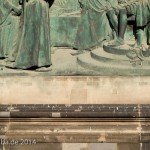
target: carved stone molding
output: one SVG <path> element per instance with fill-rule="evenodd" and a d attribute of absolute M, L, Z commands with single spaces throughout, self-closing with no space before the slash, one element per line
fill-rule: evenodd
<path fill-rule="evenodd" d="M 14 140 L 27 139 L 36 140 L 37 143 L 100 143 L 146 143 L 150 142 L 150 132 L 149 105 L 1 105 L 1 109 L 0 130 L 2 139 Z"/>

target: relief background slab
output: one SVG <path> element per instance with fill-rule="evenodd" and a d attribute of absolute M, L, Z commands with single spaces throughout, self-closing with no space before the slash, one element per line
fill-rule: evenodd
<path fill-rule="evenodd" d="M 150 77 L 101 77 L 97 76 L 93 77 L 53 77 L 28 76 L 24 76 L 20 77 L 15 76 L 13 77 L 0 77 L 0 103 L 3 104 L 149 104 L 150 94 L 149 92 L 150 88 Z"/>

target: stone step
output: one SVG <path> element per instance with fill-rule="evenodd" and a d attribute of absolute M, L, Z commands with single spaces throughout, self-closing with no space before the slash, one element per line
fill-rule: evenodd
<path fill-rule="evenodd" d="M 87 69 L 93 70 L 94 71 L 98 71 L 99 73 L 99 75 L 129 75 L 127 76 L 132 75 L 150 75 L 150 65 L 148 66 L 138 66 L 134 67 L 130 64 L 131 65 L 125 65 L 125 64 L 123 65 L 119 63 L 113 64 L 115 63 L 108 63 L 100 61 L 98 61 L 92 58 L 90 53 L 84 53 L 86 54 L 79 55 L 77 59 L 78 64 Z"/>
<path fill-rule="evenodd" d="M 96 60 L 99 61 L 109 63 L 115 64 L 117 65 L 118 63 L 124 65 L 131 65 L 130 60 L 127 56 L 123 55 L 119 55 L 108 53 L 107 52 L 102 49 L 104 48 L 98 48 L 100 49 L 93 50 L 91 53 L 91 57 Z M 143 65 L 147 65 L 150 66 L 150 57 L 145 57 L 143 63 L 142 61 Z"/>
<path fill-rule="evenodd" d="M 106 44 L 103 46 L 104 50 L 105 51 L 112 54 L 121 55 L 126 55 L 127 53 L 127 51 L 128 53 L 131 48 L 130 46 L 126 44 L 121 46 L 113 47 L 107 46 Z"/>
<path fill-rule="evenodd" d="M 118 55 L 111 53 L 106 52 L 103 48 L 99 48 L 97 49 L 96 49 L 92 51 L 91 52 L 91 56 L 95 59 L 102 60 L 100 59 L 112 60 L 125 61 L 130 60 L 125 56 L 127 55 Z"/>

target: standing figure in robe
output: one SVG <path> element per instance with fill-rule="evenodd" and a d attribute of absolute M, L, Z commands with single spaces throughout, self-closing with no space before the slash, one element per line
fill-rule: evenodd
<path fill-rule="evenodd" d="M 23 3 L 23 19 L 21 19 L 22 22 L 20 23 L 22 26 L 20 34 L 18 34 L 18 38 L 17 43 L 14 50 L 15 51 L 14 56 L 13 55 L 14 60 L 10 62 L 9 59 L 6 65 L 6 67 L 14 68 L 19 69 L 30 69 L 32 68 L 37 70 L 38 71 L 47 71 L 51 70 L 50 66 L 52 65 L 51 59 L 50 40 L 50 25 L 49 6 L 53 3 L 45 0 L 24 0 Z"/>
<path fill-rule="evenodd" d="M 79 2 L 81 6 L 81 14 L 80 23 L 79 23 L 75 41 L 73 48 L 79 50 L 72 55 L 76 55 L 84 52 L 84 50 L 90 50 L 98 46 L 101 46 L 103 41 L 107 39 L 110 36 L 111 32 L 111 28 L 110 28 L 106 14 L 106 9 L 107 11 L 108 7 L 113 7 L 110 5 L 115 5 L 116 1 L 117 0 L 107 0 L 109 1 L 103 0 L 79 0 Z"/>
<path fill-rule="evenodd" d="M 16 12 L 12 11 L 10 15 L 9 14 L 9 19 L 10 25 L 5 28 L 7 29 L 4 29 L 5 34 L 7 34 L 7 47 L 5 49 L 5 56 L 7 57 L 12 50 L 12 46 L 14 43 L 17 36 L 18 31 L 19 27 L 19 22 L 21 14 L 17 14 Z M 10 0 L 13 5 L 18 8 L 20 8 L 21 11 L 22 7 L 21 9 L 22 5 L 21 7 L 22 4 L 22 0 Z"/>
<path fill-rule="evenodd" d="M 16 21 L 11 19 L 12 15 L 16 16 L 20 15 L 21 11 L 21 6 L 19 5 L 20 1 L 21 0 L 1 0 L 0 5 L 0 58 L 5 58 L 6 54 L 7 54 L 10 47 L 12 43 L 11 42 L 9 38 L 11 35 L 10 26 L 12 22 L 12 21 Z"/>

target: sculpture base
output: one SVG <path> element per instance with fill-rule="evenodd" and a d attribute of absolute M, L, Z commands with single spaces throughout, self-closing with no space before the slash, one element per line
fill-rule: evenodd
<path fill-rule="evenodd" d="M 129 45 L 127 49 L 124 49 L 124 47 L 114 47 L 112 48 L 108 46 L 104 46 L 104 48 L 99 48 L 89 53 L 81 54 L 83 55 L 78 56 L 77 61 L 79 65 L 87 69 L 95 71 L 95 75 L 116 75 L 124 75 L 128 76 L 133 75 L 150 75 L 150 57 L 144 58 L 144 61 L 142 62 L 138 61 L 135 63 L 137 63 L 136 65 L 132 63 L 131 62 L 127 56 L 126 55 L 128 51 L 129 53 Z"/>
<path fill-rule="evenodd" d="M 106 45 L 103 46 L 105 51 L 108 53 L 110 53 L 118 55 L 126 55 L 126 54 L 132 47 L 126 44 L 124 45 L 115 47 L 111 47 Z"/>

